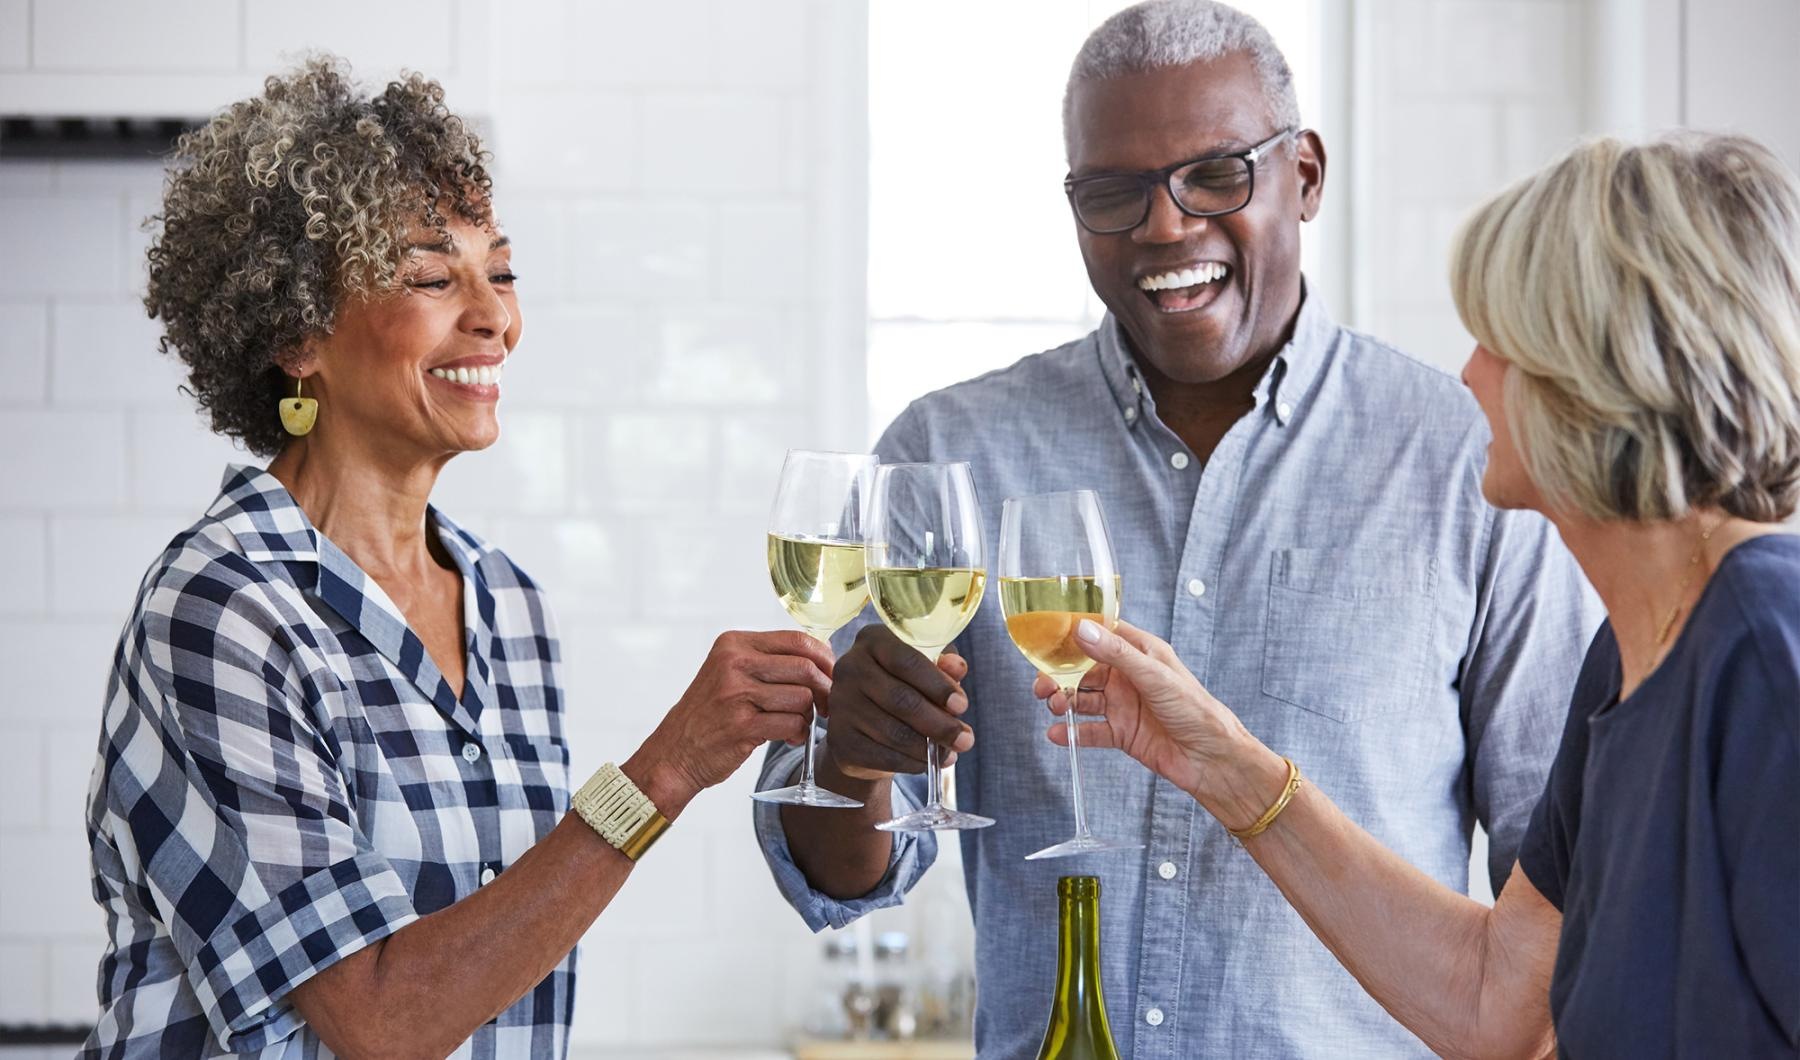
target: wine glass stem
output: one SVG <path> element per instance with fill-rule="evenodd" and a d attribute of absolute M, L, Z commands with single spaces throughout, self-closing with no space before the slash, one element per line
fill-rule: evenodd
<path fill-rule="evenodd" d="M 944 806 L 943 791 L 943 768 L 940 762 L 940 750 L 936 743 L 927 743 L 927 777 L 929 793 L 928 808 L 936 810 Z"/>
<path fill-rule="evenodd" d="M 1069 751 L 1072 798 L 1074 810 L 1076 838 L 1084 838 L 1090 835 L 1085 815 L 1078 749 L 1078 726 L 1075 708 L 1079 684 L 1079 679 L 1062 688 L 1069 708 L 1066 718 L 1067 743 Z"/>
<path fill-rule="evenodd" d="M 934 810 L 941 809 L 945 804 L 943 770 L 941 763 L 941 748 L 936 744 L 928 740 L 926 757 L 927 765 L 928 800 L 927 809 Z M 923 652 L 935 667 L 944 649 L 940 648 L 935 651 L 927 650 Z"/>
<path fill-rule="evenodd" d="M 804 764 L 802 787 L 809 789 L 815 786 L 815 760 L 817 736 L 817 710 L 816 705 L 809 712 L 806 733 Z"/>
<path fill-rule="evenodd" d="M 816 702 L 809 711 L 807 723 L 803 773 L 801 786 L 809 790 L 815 787 L 815 762 L 818 721 L 818 712 Z M 830 645 L 830 633 L 808 628 L 807 633 L 829 649 Z"/>

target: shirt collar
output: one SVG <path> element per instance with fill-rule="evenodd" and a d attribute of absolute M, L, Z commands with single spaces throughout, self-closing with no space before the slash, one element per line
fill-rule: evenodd
<path fill-rule="evenodd" d="M 318 532 L 279 480 L 265 470 L 250 465 L 229 465 L 223 477 L 220 494 L 206 514 L 216 520 L 236 538 L 247 559 L 259 563 L 278 561 L 318 562 Z"/>
<path fill-rule="evenodd" d="M 247 559 L 256 563 L 295 562 L 310 564 L 312 571 L 300 574 L 301 588 L 324 602 L 408 677 L 444 715 L 473 737 L 484 703 L 492 700 L 488 659 L 496 653 L 496 602 L 479 565 L 492 548 L 428 505 L 427 520 L 472 590 L 464 595 L 465 638 L 472 636 L 462 697 L 456 696 L 389 595 L 328 538 L 320 533 L 281 482 L 263 469 L 235 464 L 226 470 L 220 495 L 207 514 L 235 536 Z"/>
<path fill-rule="evenodd" d="M 1291 339 L 1273 359 L 1253 393 L 1258 409 L 1269 408 L 1269 415 L 1284 426 L 1291 418 L 1298 403 L 1307 395 L 1325 359 L 1326 353 L 1338 330 L 1321 300 L 1308 290 L 1303 280 L 1302 296 Z M 1149 395 L 1123 329 L 1113 315 L 1108 312 L 1096 334 L 1101 371 L 1128 428 L 1135 427 L 1146 414 Z"/>

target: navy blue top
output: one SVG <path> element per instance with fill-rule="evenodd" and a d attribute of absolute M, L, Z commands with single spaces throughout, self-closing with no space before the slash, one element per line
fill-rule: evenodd
<path fill-rule="evenodd" d="M 1563 1057 L 1793 1057 L 1800 1048 L 1800 538 L 1775 534 L 1742 542 L 1724 557 L 1667 658 L 1621 703 L 1621 663 L 1611 623 L 1602 626 L 1587 655 L 1546 791 L 1531 820 L 1519 857 L 1527 877 L 1564 916 L 1551 988 L 1551 1008 Z"/>

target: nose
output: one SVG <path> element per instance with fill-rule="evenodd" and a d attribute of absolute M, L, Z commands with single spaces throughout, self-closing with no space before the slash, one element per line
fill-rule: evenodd
<path fill-rule="evenodd" d="M 1190 225 L 1197 229 L 1203 229 L 1208 219 L 1190 217 L 1179 209 L 1174 201 L 1173 192 L 1165 185 L 1152 191 L 1149 209 L 1143 222 L 1131 232 L 1132 241 L 1142 244 L 1162 244 L 1180 242 L 1187 237 Z"/>
<path fill-rule="evenodd" d="M 467 331 L 485 338 L 494 338 L 505 334 L 512 322 L 511 315 L 497 291 L 484 278 L 483 282 L 464 285 L 464 289 L 471 292 L 466 303 L 462 317 L 462 327 Z"/>
<path fill-rule="evenodd" d="M 1473 377 L 1479 368 L 1479 360 L 1481 353 L 1481 348 L 1478 343 L 1470 352 L 1459 374 L 1460 380 L 1466 388 L 1472 391 L 1476 391 L 1476 385 Z"/>

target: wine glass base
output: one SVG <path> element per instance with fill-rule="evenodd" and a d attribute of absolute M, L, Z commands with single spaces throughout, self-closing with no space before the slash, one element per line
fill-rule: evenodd
<path fill-rule="evenodd" d="M 996 821 L 982 816 L 939 807 L 922 809 L 875 825 L 878 830 L 912 832 L 946 830 L 969 830 L 983 828 L 993 825 Z"/>
<path fill-rule="evenodd" d="M 759 802 L 827 808 L 853 809 L 863 807 L 862 802 L 831 792 L 815 784 L 803 783 L 782 788 L 752 793 L 751 798 Z"/>
<path fill-rule="evenodd" d="M 1035 860 L 1070 857 L 1084 854 L 1141 850 L 1145 848 L 1143 844 L 1112 840 L 1091 836 L 1080 836 L 1026 855 L 1025 860 Z"/>

